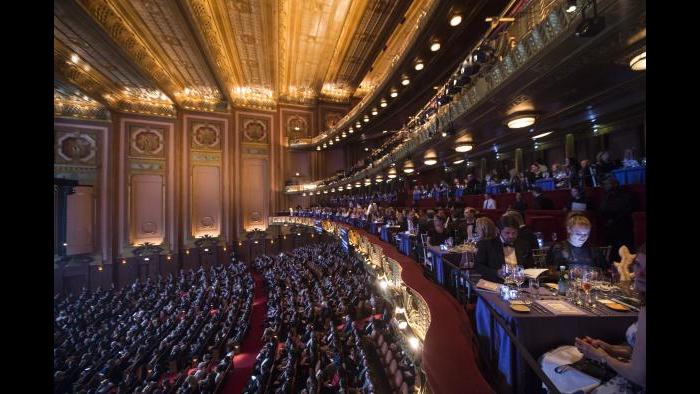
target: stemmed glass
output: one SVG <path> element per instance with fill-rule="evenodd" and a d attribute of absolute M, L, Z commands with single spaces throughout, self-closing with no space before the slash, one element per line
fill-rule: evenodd
<path fill-rule="evenodd" d="M 594 282 L 597 278 L 597 272 L 592 269 L 588 269 L 584 271 L 581 277 L 581 286 L 585 293 L 586 297 L 585 301 L 588 305 L 592 304 L 590 294 Z"/>

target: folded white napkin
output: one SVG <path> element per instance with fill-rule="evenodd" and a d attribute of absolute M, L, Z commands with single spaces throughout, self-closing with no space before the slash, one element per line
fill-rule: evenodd
<path fill-rule="evenodd" d="M 497 283 L 491 282 L 484 279 L 480 279 L 477 283 L 477 288 L 492 291 L 498 292 L 500 287 L 501 286 Z"/>
<path fill-rule="evenodd" d="M 564 365 L 571 364 L 580 360 L 583 356 L 575 346 L 561 346 L 543 355 L 540 362 L 543 371 L 556 386 L 560 393 L 589 392 L 600 385 L 601 381 L 574 368 L 568 368 L 562 373 L 556 373 L 555 368 Z"/>

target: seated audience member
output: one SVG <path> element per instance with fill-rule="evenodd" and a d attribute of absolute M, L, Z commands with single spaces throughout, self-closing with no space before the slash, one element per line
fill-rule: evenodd
<path fill-rule="evenodd" d="M 574 211 L 582 211 L 591 210 L 592 206 L 588 200 L 580 191 L 579 187 L 575 186 L 570 189 L 571 196 L 563 210 Z"/>
<path fill-rule="evenodd" d="M 524 220 L 518 211 L 510 210 L 506 211 L 505 215 L 511 215 L 517 221 L 519 225 L 518 232 L 518 239 L 523 241 L 532 249 L 536 249 L 539 247 L 537 239 L 535 235 L 529 227 L 525 224 Z"/>
<path fill-rule="evenodd" d="M 554 209 L 554 205 L 553 201 L 542 194 L 541 188 L 537 187 L 532 189 L 533 201 L 533 209 L 538 210 L 549 210 Z"/>
<path fill-rule="evenodd" d="M 609 176 L 611 171 L 619 167 L 614 161 L 613 161 L 609 152 L 607 151 L 600 151 L 596 157 L 596 167 L 597 173 L 600 178 L 604 180 Z"/>
<path fill-rule="evenodd" d="M 637 252 L 636 259 L 633 265 L 634 273 L 634 287 L 640 294 L 642 301 L 642 306 L 639 312 L 637 322 L 628 328 L 626 332 L 626 344 L 613 345 L 601 340 L 588 337 L 576 338 L 574 343 L 585 358 L 605 364 L 616 372 L 616 376 L 593 390 L 593 394 L 622 393 L 637 393 L 644 392 L 646 387 L 646 308 L 645 304 L 646 298 L 646 245 L 642 245 Z"/>
<path fill-rule="evenodd" d="M 476 241 L 494 239 L 498 234 L 498 229 L 494 222 L 490 218 L 486 217 L 480 217 L 476 219 L 474 229 L 474 233 L 472 238 Z"/>
<path fill-rule="evenodd" d="M 528 207 L 527 203 L 524 202 L 522 194 L 523 193 L 517 192 L 515 194 L 515 201 L 512 206 L 512 210 L 513 209 L 519 212 L 522 215 L 523 219 L 525 215 L 525 211 Z"/>
<path fill-rule="evenodd" d="M 445 223 L 444 219 L 440 215 L 435 215 L 433 222 L 433 228 L 428 231 L 428 239 L 427 241 L 429 245 L 436 246 L 443 244 L 446 241 L 452 239 L 444 224 Z"/>
<path fill-rule="evenodd" d="M 519 222 L 511 215 L 503 215 L 499 221 L 499 235 L 493 239 L 487 240 L 482 240 L 477 243 L 477 252 L 475 262 L 476 271 L 480 273 L 484 279 L 494 282 L 502 283 L 503 280 L 500 275 L 500 270 L 504 264 L 515 265 L 519 265 L 529 268 L 534 265 L 530 246 L 524 240 L 517 240 L 518 236 Z"/>
<path fill-rule="evenodd" d="M 569 187 L 582 187 L 581 183 L 580 172 L 580 163 L 576 158 L 570 157 L 565 159 L 565 164 L 568 169 L 569 177 Z"/>
<path fill-rule="evenodd" d="M 626 149 L 624 153 L 624 158 L 622 163 L 624 168 L 631 168 L 640 167 L 640 163 L 635 159 L 634 154 L 632 149 Z"/>
<path fill-rule="evenodd" d="M 462 226 L 461 233 L 465 239 L 472 239 L 475 233 L 476 224 L 477 216 L 476 218 L 477 210 L 471 207 L 464 208 L 464 219 L 460 222 L 461 228 Z"/>
<path fill-rule="evenodd" d="M 496 202 L 491 196 L 491 195 L 487 193 L 485 194 L 484 195 L 484 200 L 483 204 L 482 209 L 497 209 Z"/>
<path fill-rule="evenodd" d="M 553 266 L 557 267 L 564 266 L 568 268 L 569 265 L 585 265 L 598 267 L 604 269 L 608 269 L 608 263 L 599 251 L 586 244 L 590 234 L 591 228 L 591 223 L 587 217 L 580 213 L 576 212 L 571 212 L 568 216 L 566 223 L 568 238 L 565 240 L 557 242 L 550 248 L 546 257 L 547 266 Z"/>

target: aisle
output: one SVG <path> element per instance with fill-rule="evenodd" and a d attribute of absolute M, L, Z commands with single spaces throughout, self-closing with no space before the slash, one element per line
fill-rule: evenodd
<path fill-rule="evenodd" d="M 241 393 L 250 378 L 256 357 L 262 347 L 261 339 L 263 331 L 263 326 L 267 311 L 267 294 L 264 284 L 263 277 L 257 271 L 253 271 L 253 275 L 255 282 L 253 305 L 251 316 L 251 326 L 240 348 L 240 353 L 233 357 L 234 372 L 229 372 L 222 390 L 222 394 L 236 394 Z"/>

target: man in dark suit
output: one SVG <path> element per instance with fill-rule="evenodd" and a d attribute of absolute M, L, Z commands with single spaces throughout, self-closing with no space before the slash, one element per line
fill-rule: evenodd
<path fill-rule="evenodd" d="M 532 189 L 533 198 L 534 196 L 533 203 L 533 209 L 540 210 L 549 210 L 554 209 L 554 202 L 542 194 L 541 188 L 537 187 Z"/>
<path fill-rule="evenodd" d="M 521 265 L 528 269 L 534 265 L 530 247 L 526 241 L 518 239 L 519 222 L 511 215 L 503 215 L 499 221 L 498 225 L 499 229 L 499 236 L 492 239 L 479 241 L 477 245 L 477 253 L 475 261 L 475 269 L 481 274 L 484 279 L 495 282 L 502 283 L 503 281 L 499 274 L 503 265 L 507 263 Z"/>

